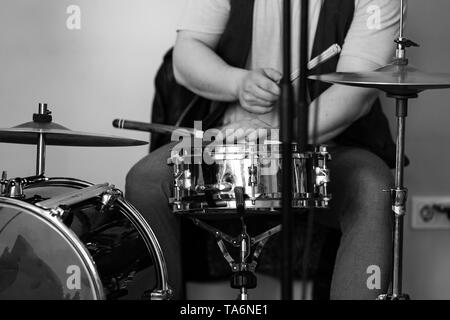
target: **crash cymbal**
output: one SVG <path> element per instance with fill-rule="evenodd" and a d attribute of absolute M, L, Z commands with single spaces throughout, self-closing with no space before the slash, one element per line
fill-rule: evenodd
<path fill-rule="evenodd" d="M 65 127 L 53 122 L 48 123 L 28 122 L 12 128 L 4 129 L 0 129 L 0 142 L 7 143 L 36 145 L 39 134 L 43 134 L 45 137 L 47 145 L 64 146 L 91 147 L 114 147 L 137 146 L 148 144 L 149 142 L 137 140 L 118 137 L 80 132 L 73 131 Z"/>
<path fill-rule="evenodd" d="M 430 73 L 421 71 L 409 65 L 402 65 L 392 64 L 370 72 L 358 72 L 346 73 L 342 72 L 320 75 L 309 76 L 309 79 L 336 84 L 360 87 L 375 88 L 394 95 L 413 95 L 421 92 L 425 90 L 450 88 L 450 74 L 442 73 Z"/>

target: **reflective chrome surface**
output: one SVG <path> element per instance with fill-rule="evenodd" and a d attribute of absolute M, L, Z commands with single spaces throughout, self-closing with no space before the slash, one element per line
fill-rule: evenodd
<path fill-rule="evenodd" d="M 264 145 L 225 145 L 202 149 L 203 153 L 197 149 L 189 154 L 173 154 L 171 161 L 174 169 L 174 191 L 171 203 L 175 212 L 180 213 L 214 213 L 235 212 L 236 204 L 234 192 L 235 187 L 243 187 L 246 195 L 246 210 L 251 211 L 275 212 L 281 208 L 281 198 L 282 160 L 280 150 L 281 146 L 277 144 L 266 144 Z M 298 153 L 296 143 L 293 147 L 293 208 L 307 208 L 312 207 L 327 208 L 331 197 L 327 190 L 330 180 L 327 163 L 331 158 L 325 146 L 318 147 L 314 152 Z"/>

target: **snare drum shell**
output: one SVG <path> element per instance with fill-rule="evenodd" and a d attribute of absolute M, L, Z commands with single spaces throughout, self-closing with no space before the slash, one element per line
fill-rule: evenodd
<path fill-rule="evenodd" d="M 282 157 L 279 145 L 259 145 L 255 146 L 239 145 L 224 145 L 203 149 L 203 156 L 199 155 L 198 150 L 189 154 L 174 154 L 172 163 L 174 170 L 174 190 L 171 202 L 174 211 L 181 214 L 206 213 L 231 213 L 236 211 L 236 202 L 234 192 L 234 187 L 243 187 L 246 197 L 245 206 L 248 212 L 261 212 L 268 213 L 277 212 L 281 209 L 282 191 Z M 329 174 L 325 165 L 329 156 L 325 147 L 320 147 L 317 152 L 299 153 L 294 143 L 292 158 L 292 190 L 293 208 L 300 209 L 313 207 L 326 208 L 331 197 L 327 192 L 326 186 L 319 185 L 316 175 L 316 170 L 321 169 L 320 173 L 324 175 Z"/>

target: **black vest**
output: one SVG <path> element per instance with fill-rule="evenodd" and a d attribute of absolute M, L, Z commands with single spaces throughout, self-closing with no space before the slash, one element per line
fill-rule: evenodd
<path fill-rule="evenodd" d="M 152 122 L 193 127 L 193 120 L 203 120 L 203 130 L 216 126 L 221 119 L 226 109 L 226 103 L 215 103 L 196 96 L 191 92 L 176 83 L 173 73 L 172 56 L 172 49 L 164 57 L 164 63 L 159 70 L 155 82 L 156 92 L 153 105 Z M 360 147 L 370 150 L 381 158 L 391 167 L 395 167 L 395 148 L 390 131 L 388 122 L 381 108 L 378 98 L 368 114 L 355 122 L 345 131 L 333 140 L 340 145 Z M 217 52 L 229 65 L 240 68 L 245 68 L 251 48 L 253 24 L 254 0 L 230 0 L 231 8 L 229 20 L 218 45 Z M 325 0 L 320 15 L 312 52 L 313 57 L 318 55 L 336 43 L 342 47 L 353 19 L 354 11 L 354 0 Z M 336 72 L 339 56 L 336 57 L 319 66 L 310 74 L 320 74 Z M 332 85 L 315 81 L 309 81 L 309 88 L 310 95 L 313 100 Z M 153 134 L 151 141 L 151 151 L 169 142 L 171 137 Z M 189 106 L 189 110 L 185 109 Z"/>

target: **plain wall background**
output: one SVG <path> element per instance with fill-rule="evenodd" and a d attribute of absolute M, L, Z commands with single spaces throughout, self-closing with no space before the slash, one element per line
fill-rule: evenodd
<path fill-rule="evenodd" d="M 122 136 L 148 141 L 149 134 L 145 133 L 115 129 L 111 124 L 114 117 L 149 122 L 154 89 L 153 80 L 164 53 L 174 43 L 176 23 L 181 10 L 182 1 L 127 0 L 0 0 L 0 127 L 8 127 L 30 121 L 40 102 L 46 102 L 53 113 L 53 120 L 73 130 Z M 124 188 L 124 178 L 130 167 L 148 152 L 148 146 L 117 148 L 86 148 L 48 147 L 46 175 L 70 177 L 96 182 L 112 182 L 120 188 Z M 35 174 L 35 147 L 1 144 L 1 168 L 8 170 L 10 176 L 23 176 Z M 73 4 L 81 8 L 81 30 L 70 30 L 66 29 L 67 7 Z"/>
<path fill-rule="evenodd" d="M 176 22 L 182 12 L 182 0 L 0 0 L 0 127 L 9 127 L 30 121 L 39 101 L 49 104 L 56 122 L 78 131 L 116 135 L 147 140 L 148 134 L 114 129 L 110 123 L 115 117 L 149 122 L 153 90 L 153 80 L 164 53 L 174 42 Z M 407 153 L 413 162 L 407 170 L 406 182 L 411 197 L 415 195 L 450 195 L 450 170 L 446 167 L 450 160 L 450 103 L 450 91 L 425 92 L 411 104 L 407 127 Z M 416 299 L 450 299 L 450 231 L 423 231 L 411 230 L 409 216 L 406 223 L 404 275 L 406 292 Z M 110 182 L 123 189 L 125 174 L 133 164 L 147 153 L 148 146 L 125 148 L 85 148 L 49 147 L 47 153 L 47 175 L 77 178 L 97 183 Z M 450 72 L 449 0 L 410 0 L 406 35 L 421 44 L 421 48 L 413 48 L 408 51 L 412 64 L 426 71 Z M 32 175 L 35 171 L 35 147 L 31 146 L 0 144 L 0 170 L 8 170 L 10 177 Z M 81 30 L 71 31 L 66 28 L 66 8 L 72 4 L 80 6 L 82 11 Z M 385 109 L 390 121 L 394 123 L 394 103 L 387 99 Z"/>

